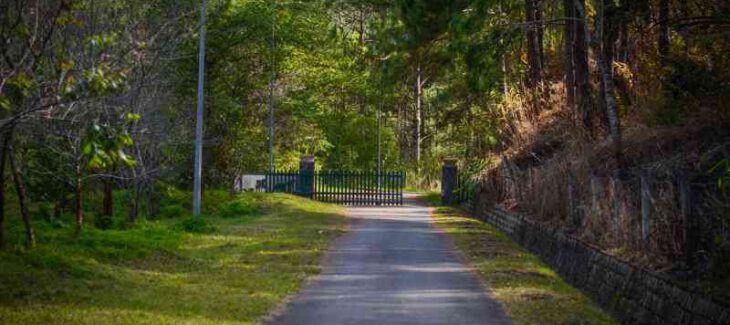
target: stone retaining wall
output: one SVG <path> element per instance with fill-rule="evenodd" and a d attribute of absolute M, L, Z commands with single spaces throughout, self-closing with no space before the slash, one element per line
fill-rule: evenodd
<path fill-rule="evenodd" d="M 498 209 L 478 211 L 469 208 L 481 219 L 493 225 L 510 236 L 517 242 L 540 257 L 567 281 L 587 294 L 602 307 L 612 313 L 622 322 L 628 324 L 730 324 L 730 307 L 684 288 L 665 277 L 636 267 L 603 253 L 598 249 L 556 230 L 549 229 L 520 216 L 514 215 Z"/>

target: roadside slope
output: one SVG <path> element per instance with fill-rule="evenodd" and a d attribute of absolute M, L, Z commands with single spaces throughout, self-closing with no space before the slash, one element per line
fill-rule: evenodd
<path fill-rule="evenodd" d="M 492 291 L 496 300 L 502 305 L 515 324 L 617 324 L 612 318 L 578 290 L 565 283 L 559 276 L 535 256 L 531 254 L 493 227 L 481 221 L 468 217 L 459 210 L 448 207 L 438 207 L 433 209 L 435 224 L 452 238 L 464 257 L 478 272 L 482 279 Z"/>
<path fill-rule="evenodd" d="M 130 229 L 105 231 L 88 228 L 75 240 L 72 227 L 57 229 L 43 222 L 38 223 L 43 229 L 38 248 L 28 251 L 0 251 L 0 324 L 247 324 L 257 321 L 288 296 L 296 292 L 307 277 L 318 272 L 322 251 L 344 230 L 345 220 L 342 208 L 285 195 L 263 195 L 254 193 L 233 197 L 224 204 L 229 206 L 225 213 L 205 217 L 206 223 L 201 232 L 184 231 L 190 226 L 178 218 L 139 223 Z M 237 200 L 256 202 L 254 210 L 239 208 L 247 204 L 228 204 Z"/>

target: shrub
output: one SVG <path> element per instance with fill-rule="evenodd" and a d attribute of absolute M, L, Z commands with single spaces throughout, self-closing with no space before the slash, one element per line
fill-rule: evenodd
<path fill-rule="evenodd" d="M 99 229 L 107 230 L 112 228 L 113 224 L 113 220 L 112 216 L 108 215 L 97 215 L 95 219 L 95 226 Z"/>
<path fill-rule="evenodd" d="M 165 205 L 161 206 L 158 212 L 158 216 L 162 218 L 172 218 L 179 217 L 184 215 L 189 212 L 180 204 L 178 203 L 170 203 Z"/>
<path fill-rule="evenodd" d="M 215 231 L 216 229 L 215 227 L 207 223 L 205 217 L 201 216 L 200 218 L 188 218 L 183 221 L 179 224 L 178 223 L 178 228 L 184 231 L 194 233 L 210 233 Z"/>
<path fill-rule="evenodd" d="M 219 212 L 220 216 L 226 218 L 246 216 L 251 215 L 257 212 L 257 207 L 254 201 L 250 199 L 246 198 L 240 198 L 233 201 L 228 202 L 224 204 L 220 207 Z"/>

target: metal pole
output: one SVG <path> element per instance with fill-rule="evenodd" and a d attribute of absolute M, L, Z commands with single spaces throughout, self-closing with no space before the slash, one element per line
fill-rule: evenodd
<path fill-rule="evenodd" d="M 275 4 L 273 17 L 272 19 L 271 42 L 271 74 L 269 88 L 269 128 L 268 132 L 269 166 L 269 170 L 272 171 L 274 170 L 274 152 L 273 148 L 274 132 L 274 110 L 273 95 L 276 77 L 275 58 L 274 52 L 275 48 L 276 15 L 276 4 Z"/>
<path fill-rule="evenodd" d="M 381 121 L 382 99 L 381 97 L 381 101 L 378 106 L 377 115 L 377 171 L 379 175 L 382 171 L 382 160 L 381 137 Z"/>
<path fill-rule="evenodd" d="M 381 70 L 379 95 L 379 103 L 377 113 L 377 162 L 378 184 L 378 190 L 380 190 L 382 177 L 382 158 L 381 135 L 382 119 L 381 117 L 383 105 L 383 93 L 382 89 L 383 83 L 383 74 L 385 73 L 386 61 L 381 66 Z"/>
<path fill-rule="evenodd" d="M 201 204 L 202 151 L 203 123 L 204 95 L 204 79 L 205 57 L 205 34 L 206 4 L 206 0 L 202 0 L 200 16 L 199 55 L 198 80 L 197 99 L 196 131 L 195 146 L 194 178 L 193 201 L 193 215 L 195 219 L 200 218 Z"/>

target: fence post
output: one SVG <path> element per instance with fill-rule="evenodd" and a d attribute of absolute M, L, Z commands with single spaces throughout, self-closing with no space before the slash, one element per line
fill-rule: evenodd
<path fill-rule="evenodd" d="M 506 156 L 502 156 L 502 160 L 503 182 L 504 186 L 507 197 L 512 199 L 517 202 L 521 201 L 519 197 L 515 176 L 509 160 Z"/>
<path fill-rule="evenodd" d="M 643 170 L 640 176 L 641 190 L 641 214 L 642 212 L 641 229 L 642 241 L 646 248 L 648 248 L 650 243 L 651 227 L 651 218 L 652 202 L 651 191 L 652 183 L 651 177 L 648 170 Z"/>
<path fill-rule="evenodd" d="M 574 230 L 578 230 L 582 224 L 582 220 L 578 206 L 578 194 L 577 192 L 575 175 L 573 171 L 569 164 L 567 173 L 568 179 L 568 213 Z"/>
<path fill-rule="evenodd" d="M 623 183 L 618 175 L 614 175 L 611 179 L 612 198 L 613 202 L 612 207 L 612 231 L 618 244 L 622 242 L 620 231 L 620 225 L 621 211 L 623 207 L 622 201 L 623 197 Z"/>
<path fill-rule="evenodd" d="M 458 168 L 456 164 L 456 159 L 445 159 L 443 163 L 442 170 L 442 175 L 441 194 L 442 204 L 446 205 L 450 205 L 456 203 L 456 196 L 454 192 L 458 185 Z"/>
<path fill-rule="evenodd" d="M 297 191 L 301 196 L 308 197 L 312 196 L 314 192 L 315 163 L 315 159 L 313 155 L 303 155 L 300 159 L 300 165 L 298 187 Z"/>
<path fill-rule="evenodd" d="M 689 267 L 694 266 L 694 254 L 696 250 L 695 225 L 695 221 L 693 217 L 691 189 L 689 179 L 687 175 L 684 171 L 681 171 L 678 176 L 678 183 L 680 200 L 679 198 L 681 215 L 683 222 L 684 251 L 685 261 Z"/>
<path fill-rule="evenodd" d="M 600 212 L 600 201 L 599 203 L 600 198 L 604 197 L 603 187 L 598 175 L 594 172 L 591 172 L 590 180 L 591 196 L 591 219 L 597 218 Z"/>

